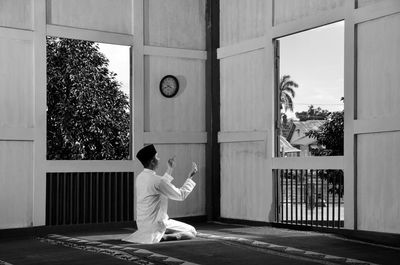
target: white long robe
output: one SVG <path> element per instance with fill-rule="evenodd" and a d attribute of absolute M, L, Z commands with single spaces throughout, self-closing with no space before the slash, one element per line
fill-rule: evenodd
<path fill-rule="evenodd" d="M 164 176 L 159 176 L 153 171 L 145 168 L 138 176 L 136 181 L 137 203 L 137 221 L 138 230 L 122 240 L 127 242 L 144 243 L 156 243 L 160 241 L 164 234 L 169 224 L 171 223 L 167 214 L 168 203 L 168 199 L 183 201 L 192 191 L 196 184 L 192 179 L 188 178 L 180 189 L 176 187 L 171 183 L 173 177 L 166 173 Z M 183 223 L 182 224 L 192 229 L 194 228 Z"/>

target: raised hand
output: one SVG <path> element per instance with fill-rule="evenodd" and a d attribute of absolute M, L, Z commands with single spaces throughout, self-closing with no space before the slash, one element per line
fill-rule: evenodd
<path fill-rule="evenodd" d="M 194 162 L 192 162 L 192 168 L 189 174 L 189 177 L 193 177 L 198 171 L 198 168 L 196 163 Z"/>
<path fill-rule="evenodd" d="M 173 156 L 173 157 L 168 159 L 168 164 L 167 162 L 168 167 L 171 167 L 169 168 L 174 169 L 176 165 L 175 158 L 177 156 Z"/>

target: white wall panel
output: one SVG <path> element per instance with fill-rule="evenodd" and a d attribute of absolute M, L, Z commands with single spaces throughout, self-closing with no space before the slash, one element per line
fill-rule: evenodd
<path fill-rule="evenodd" d="M 238 42 L 263 36 L 266 30 L 266 15 L 269 1 L 261 0 L 220 0 L 220 47 L 231 45 Z"/>
<path fill-rule="evenodd" d="M 131 0 L 70 0 L 66 1 L 62 0 L 47 0 L 47 23 L 57 25 L 96 30 L 128 34 L 132 34 L 133 5 Z"/>
<path fill-rule="evenodd" d="M 369 5 L 374 4 L 385 2 L 392 1 L 390 0 L 357 0 L 357 7 L 359 8 L 364 7 Z"/>
<path fill-rule="evenodd" d="M 221 107 L 220 111 L 221 115 L 221 131 L 242 131 L 265 130 L 267 129 L 266 115 L 268 107 L 267 90 L 272 88 L 272 79 L 270 83 L 265 83 L 265 52 L 263 48 L 258 50 L 226 58 L 220 60 L 220 87 Z"/>
<path fill-rule="evenodd" d="M 25 29 L 33 29 L 33 0 L 0 0 L 0 26 L 16 28 Z"/>
<path fill-rule="evenodd" d="M 194 131 L 205 131 L 205 61 L 201 60 L 180 59 L 169 57 L 147 56 L 145 58 L 145 119 L 145 131 L 158 132 L 164 132 L 179 131 L 183 132 Z M 166 98 L 160 93 L 159 86 L 160 81 L 164 76 L 170 74 L 177 76 L 180 84 L 180 89 L 177 95 L 172 98 Z"/>
<path fill-rule="evenodd" d="M 170 217 L 175 217 L 194 216 L 205 215 L 205 170 L 205 145 L 197 144 L 175 145 L 157 145 L 156 146 L 160 159 L 159 169 L 157 171 L 158 175 L 163 175 L 167 168 L 167 159 L 173 156 L 176 156 L 176 167 L 173 174 L 174 179 L 172 183 L 178 187 L 181 187 L 185 181 L 192 166 L 192 161 L 197 163 L 199 172 L 193 179 L 196 183 L 196 187 L 186 200 L 182 202 L 169 200 L 169 206 L 168 213 Z"/>
<path fill-rule="evenodd" d="M 126 35 L 132 34 L 135 25 L 135 59 L 143 71 L 135 71 L 135 82 L 139 84 L 145 76 L 146 102 L 138 103 L 146 111 L 148 129 L 154 131 L 156 136 L 160 133 L 170 132 L 173 137 L 185 135 L 188 139 L 205 132 L 205 55 L 188 49 L 204 51 L 206 47 L 206 0 L 154 0 L 150 1 L 132 0 L 0 0 L 0 27 L 4 27 L 0 39 L 0 128 L 5 128 L 6 136 L 19 128 L 29 128 L 21 133 L 25 138 L 15 141 L 10 136 L 8 141 L 0 141 L 0 229 L 15 227 L 28 227 L 32 225 L 42 225 L 44 221 L 45 193 L 44 176 L 51 168 L 59 170 L 69 170 L 74 167 L 74 163 L 58 164 L 46 163 L 43 156 L 45 149 L 45 120 L 43 115 L 45 108 L 45 70 L 42 66 L 45 61 L 45 24 L 63 27 L 47 27 L 53 30 L 79 37 L 84 36 L 120 36 L 121 40 L 127 41 Z M 181 186 L 189 171 L 193 160 L 199 164 L 199 174 L 196 189 L 185 202 L 170 202 L 170 217 L 201 215 L 205 215 L 205 145 L 201 139 L 201 143 L 177 144 L 170 143 L 157 146 L 163 159 L 161 169 L 165 170 L 166 160 L 169 154 L 176 154 L 178 164 L 174 183 Z M 175 74 L 181 82 L 181 92 L 176 98 L 169 100 L 161 97 L 158 86 L 161 78 L 167 74 Z M 172 55 L 170 50 L 161 52 L 169 52 L 168 57 L 158 56 L 149 56 L 145 68 L 139 64 L 143 59 L 143 42 L 150 45 L 175 48 Z M 89 162 L 78 166 L 87 171 L 106 166 L 95 162 Z M 137 134 L 136 144 L 143 142 L 143 131 L 140 125 Z M 181 55 L 181 48 L 185 57 L 196 55 L 201 59 L 191 59 L 173 58 Z M 129 166 L 116 162 L 109 167 Z M 141 36 L 142 29 L 145 33 L 145 42 Z M 11 28 L 26 29 L 33 31 L 15 30 Z M 141 117 L 142 110 L 135 109 Z M 145 13 L 141 10 L 144 1 Z M 106 34 L 101 32 L 110 32 L 118 34 Z M 133 11 L 133 2 L 137 8 Z"/>
<path fill-rule="evenodd" d="M 15 141 L 0 141 L 0 229 L 10 228 L 25 227 L 31 226 L 32 222 L 32 193 L 33 153 L 33 145 L 31 142 Z"/>
<path fill-rule="evenodd" d="M 400 91 L 399 87 L 400 79 L 399 71 L 400 67 L 400 14 L 393 15 L 365 22 L 358 25 L 358 29 L 357 76 L 357 118 L 360 119 L 379 118 L 379 117 L 400 115 Z"/>
<path fill-rule="evenodd" d="M 273 221 L 273 215 L 272 209 L 274 209 L 273 200 L 272 174 L 267 169 L 267 164 L 265 160 L 266 153 L 264 142 L 243 142 L 241 143 L 225 143 L 221 144 L 221 217 L 228 218 L 261 221 Z"/>
<path fill-rule="evenodd" d="M 400 201 L 399 196 L 400 180 L 399 176 L 400 168 L 400 132 L 390 132 L 388 133 L 365 134 L 357 136 L 357 160 L 358 168 L 357 166 L 358 212 L 358 228 L 362 230 L 392 233 L 400 233 L 399 221 L 400 219 Z"/>
<path fill-rule="evenodd" d="M 286 22 L 289 22 L 304 18 L 308 16 L 315 15 L 320 12 L 327 11 L 340 7 L 344 5 L 345 0 L 274 0 L 274 25 L 282 24 Z"/>
<path fill-rule="evenodd" d="M 206 42 L 206 33 L 205 16 L 206 0 L 145 0 L 144 7 L 145 45 L 168 47 L 205 50 Z"/>
<path fill-rule="evenodd" d="M 4 38 L 0 38 L 0 122 L 0 126 L 9 127 L 22 127 L 29 128 L 33 127 L 33 53 L 32 40 L 20 40 Z"/>

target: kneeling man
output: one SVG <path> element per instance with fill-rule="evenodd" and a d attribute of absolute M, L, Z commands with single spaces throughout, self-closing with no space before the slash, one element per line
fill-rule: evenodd
<path fill-rule="evenodd" d="M 168 168 L 163 176 L 158 176 L 155 172 L 158 166 L 159 160 L 157 152 L 154 145 L 148 145 L 141 149 L 136 156 L 143 165 L 144 169 L 137 177 L 136 183 L 137 201 L 137 224 L 138 230 L 134 233 L 123 239 L 123 241 L 139 243 L 156 243 L 165 240 L 191 239 L 195 237 L 197 232 L 193 226 L 169 218 L 167 214 L 168 203 L 168 199 L 183 201 L 191 192 L 196 184 L 191 178 L 197 173 L 197 165 L 193 162 L 192 168 L 187 179 L 181 188 L 176 187 L 170 182 L 174 179 L 171 175 L 175 165 L 174 158 L 169 159 L 167 164 Z"/>

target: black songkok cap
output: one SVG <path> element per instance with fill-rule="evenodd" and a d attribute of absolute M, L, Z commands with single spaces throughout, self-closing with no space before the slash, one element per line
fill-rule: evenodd
<path fill-rule="evenodd" d="M 143 147 L 141 150 L 139 150 L 136 156 L 139 161 L 144 165 L 147 161 L 151 160 L 156 154 L 157 152 L 153 144 Z"/>

